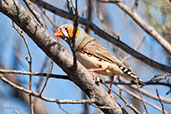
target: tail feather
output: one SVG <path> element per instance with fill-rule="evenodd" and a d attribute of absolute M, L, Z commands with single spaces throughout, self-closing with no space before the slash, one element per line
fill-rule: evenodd
<path fill-rule="evenodd" d="M 126 74 L 130 76 L 136 80 L 134 80 L 132 81 L 136 81 L 137 79 L 138 82 L 144 85 L 144 82 L 140 79 L 138 78 L 140 77 L 138 77 L 129 69 L 125 67 L 121 66 L 119 66 L 120 71 L 121 70 Z"/>
<path fill-rule="evenodd" d="M 131 70 L 121 66 L 119 66 L 119 70 L 120 69 L 126 74 L 132 77 L 137 78 L 137 77 Z"/>

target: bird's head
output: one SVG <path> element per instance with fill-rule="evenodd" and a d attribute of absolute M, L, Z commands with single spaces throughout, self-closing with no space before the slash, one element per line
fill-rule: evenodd
<path fill-rule="evenodd" d="M 56 30 L 56 32 L 54 34 L 55 37 L 68 38 L 72 38 L 73 36 L 74 31 L 74 27 L 73 24 L 66 24 L 61 26 Z M 75 36 L 76 39 L 79 35 L 81 33 L 79 32 L 83 33 L 80 31 L 85 31 L 80 27 L 78 25 L 77 30 Z"/>
<path fill-rule="evenodd" d="M 62 38 L 69 43 L 73 37 L 74 29 L 74 28 L 73 24 L 67 24 L 60 26 L 56 31 L 54 34 L 55 37 L 61 37 Z M 77 29 L 75 36 L 75 46 L 78 46 L 82 41 L 85 37 L 86 35 L 87 37 L 87 35 L 83 28 L 82 28 L 78 26 Z"/>

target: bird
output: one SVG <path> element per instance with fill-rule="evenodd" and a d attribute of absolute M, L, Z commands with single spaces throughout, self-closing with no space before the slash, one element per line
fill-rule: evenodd
<path fill-rule="evenodd" d="M 110 76 L 111 80 L 110 85 L 109 87 L 111 88 L 113 83 L 114 75 L 123 76 L 121 77 L 127 78 L 133 81 L 141 83 L 141 82 L 143 83 L 141 79 L 140 79 L 133 73 L 131 69 L 130 69 L 123 63 L 118 59 L 117 59 L 115 55 L 113 54 L 99 42 L 94 38 L 87 34 L 84 30 L 84 29 L 79 26 L 78 26 L 76 30 L 75 37 L 75 47 L 74 47 L 78 61 L 86 68 L 87 68 L 89 72 L 93 75 L 92 72 L 96 72 L 96 73 L 108 76 Z M 54 34 L 55 37 L 60 37 L 67 41 L 71 40 L 73 37 L 74 25 L 72 24 L 64 24 L 58 28 Z M 108 93 L 110 94 L 111 93 L 111 89 L 109 89 Z"/>

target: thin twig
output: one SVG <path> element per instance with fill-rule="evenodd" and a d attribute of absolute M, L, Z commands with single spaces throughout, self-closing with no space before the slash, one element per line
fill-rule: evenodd
<path fill-rule="evenodd" d="M 29 71 L 32 72 L 32 57 L 30 49 L 26 39 L 24 35 L 22 30 L 18 28 L 16 28 L 14 23 L 12 22 L 14 28 L 20 35 L 23 39 L 27 49 L 29 56 L 30 60 L 27 60 L 29 64 Z M 34 114 L 33 104 L 32 99 L 32 97 L 29 95 L 30 106 L 31 114 Z M 29 82 L 29 89 L 32 90 L 32 76 L 30 73 Z"/>
<path fill-rule="evenodd" d="M 0 69 L 0 73 L 5 74 L 19 74 L 26 75 L 39 76 L 47 77 L 48 73 L 44 73 L 34 72 L 30 72 L 15 70 L 10 70 Z M 69 80 L 69 77 L 65 75 L 49 74 L 49 77 L 52 78 L 65 79 Z"/>
<path fill-rule="evenodd" d="M 146 106 L 144 102 L 143 95 L 142 97 L 142 92 L 140 91 L 140 87 L 138 83 L 137 84 L 137 90 L 139 94 L 141 101 L 146 112 L 148 114 L 148 111 Z M 138 81 L 138 79 L 136 78 L 137 83 Z"/>
<path fill-rule="evenodd" d="M 144 21 L 136 12 L 132 11 L 130 7 L 129 7 L 120 0 L 119 1 L 115 0 L 99 0 L 100 2 L 107 3 L 112 3 L 116 4 L 116 5 L 130 16 L 141 28 L 155 39 L 165 50 L 168 54 L 171 54 L 171 44 L 170 46 L 169 42 L 166 41 L 155 29 Z"/>
<path fill-rule="evenodd" d="M 69 0 L 70 1 L 74 9 L 76 9 L 77 5 L 76 5 L 78 3 L 74 4 L 74 1 L 73 0 Z M 76 1 L 76 2 L 78 2 Z"/>
<path fill-rule="evenodd" d="M 40 72 L 44 72 L 44 70 L 48 67 L 49 59 L 50 61 L 49 57 L 45 56 L 45 60 L 44 58 L 43 63 L 40 69 Z M 44 78 L 40 77 L 39 81 L 36 86 L 36 87 L 38 91 L 39 92 L 41 88 L 41 86 L 44 80 Z M 46 76 L 47 76 L 47 75 L 46 74 Z M 50 76 L 49 75 L 49 77 L 50 77 Z"/>
<path fill-rule="evenodd" d="M 16 111 L 13 111 L 17 114 L 21 114 Z"/>
<path fill-rule="evenodd" d="M 115 85 L 126 92 L 131 95 L 135 98 L 141 101 L 142 101 L 142 100 L 139 96 L 132 92 L 120 85 Z M 162 111 L 162 109 L 160 107 L 153 104 L 144 99 L 143 98 L 143 103 L 144 102 L 159 110 Z M 170 113 L 165 110 L 165 113 L 169 114 Z"/>
<path fill-rule="evenodd" d="M 67 6 L 69 13 L 72 13 L 70 14 L 74 15 L 74 13 L 73 9 L 75 9 L 73 5 L 76 5 L 73 3 L 74 4 L 70 3 L 74 1 L 69 0 L 65 0 L 67 1 Z"/>
<path fill-rule="evenodd" d="M 58 28 L 56 24 L 48 15 L 44 9 L 40 8 L 40 9 L 42 12 L 50 22 L 53 26 L 53 27 Z"/>
<path fill-rule="evenodd" d="M 59 104 L 80 104 L 89 103 L 90 104 L 96 102 L 92 99 L 88 100 L 87 99 L 83 100 L 61 100 L 50 98 L 48 98 L 44 96 L 40 96 L 39 93 L 26 89 L 23 87 L 19 86 L 5 78 L 1 73 L 0 75 L 0 79 L 4 82 L 11 86 L 12 87 L 16 89 L 32 96 L 34 96 L 41 99 L 45 101 L 58 103 Z"/>
<path fill-rule="evenodd" d="M 34 72 L 30 73 L 32 72 L 21 71 L 15 70 L 10 70 L 0 69 L 0 73 L 3 74 L 16 74 L 29 75 L 31 74 L 33 76 L 41 76 L 46 77 L 47 75 L 47 73 L 42 73 Z M 118 84 L 123 85 L 130 85 L 131 88 L 137 90 L 137 86 L 136 88 L 135 84 L 129 83 L 128 80 L 122 78 L 121 81 L 123 82 L 113 82 L 113 84 L 118 85 Z M 49 75 L 50 78 L 59 79 L 63 79 L 70 80 L 68 76 L 64 75 L 50 74 Z M 140 88 L 139 90 L 144 94 L 142 95 L 145 95 L 152 98 L 153 99 L 159 100 L 158 97 L 145 90 Z M 163 102 L 167 103 L 171 103 L 171 99 L 165 98 L 160 97 L 160 98 L 162 101 Z M 110 83 L 110 80 L 107 80 L 105 77 L 105 83 Z M 152 84 L 156 84 L 156 82 L 154 83 L 150 82 L 149 81 L 149 86 L 150 84 L 150 83 Z M 148 83 L 146 84 L 147 86 L 148 84 Z M 159 82 L 158 84 L 160 84 Z"/>
<path fill-rule="evenodd" d="M 59 103 L 57 103 L 60 109 L 67 114 L 71 114 L 72 113 L 68 113 Z"/>
<path fill-rule="evenodd" d="M 97 108 L 100 109 L 115 109 L 120 108 L 120 109 L 125 107 L 126 106 L 122 107 L 116 107 L 104 106 L 97 106 L 92 104 L 92 106 Z"/>
<path fill-rule="evenodd" d="M 44 60 L 43 64 L 40 70 L 40 72 L 43 72 L 47 66 L 48 64 L 49 58 L 46 56 Z M 39 92 L 40 95 L 41 86 L 44 80 L 44 78 L 40 77 L 39 82 L 36 84 L 37 92 Z M 35 105 L 37 103 L 38 99 L 36 96 L 33 101 Z M 48 73 L 46 76 L 47 78 Z"/>
<path fill-rule="evenodd" d="M 53 67 L 53 62 L 51 60 L 51 66 L 48 71 L 45 83 L 42 89 L 39 93 L 40 97 L 41 96 L 47 84 L 49 78 L 49 74 L 51 74 Z"/>
<path fill-rule="evenodd" d="M 21 71 L 17 70 L 12 70 L 0 69 L 0 73 L 5 74 L 15 74 L 30 75 L 31 74 L 33 76 L 41 76 L 46 77 L 47 75 L 47 73 L 32 72 Z M 147 81 L 149 82 L 144 82 L 147 84 L 143 86 L 152 85 L 162 85 L 170 87 L 171 85 L 171 84 L 161 82 L 157 82 Z M 64 75 L 54 74 L 49 74 L 49 78 L 52 78 L 65 79 L 69 80 L 68 76 Z M 134 85 L 137 83 L 134 83 L 126 81 L 125 83 L 125 81 L 123 82 L 113 82 L 113 84 L 118 85 L 116 84 L 125 85 Z M 110 83 L 110 80 L 105 79 L 105 83 Z M 161 100 L 164 102 L 168 102 L 169 104 L 171 101 L 169 102 L 169 100 L 163 100 L 165 101 Z M 123 81 L 123 79 L 121 80 Z"/>
<path fill-rule="evenodd" d="M 156 92 L 159 99 L 159 101 L 162 107 L 163 114 L 165 114 L 164 104 L 163 104 L 159 94 L 158 89 L 156 89 Z"/>
<path fill-rule="evenodd" d="M 144 102 L 148 104 L 161 111 L 161 108 L 143 99 L 141 94 L 140 93 L 141 96 L 139 96 L 132 92 L 127 89 L 126 89 L 119 85 L 116 85 L 121 89 L 119 90 L 124 90 L 128 93 L 132 95 L 133 97 L 138 99 L 139 100 L 143 102 L 145 110 L 146 109 L 147 110 L 145 104 L 144 103 Z M 132 105 L 128 104 L 127 103 L 123 98 L 121 94 L 119 95 L 112 89 L 106 84 L 102 81 L 103 84 L 109 89 L 113 92 L 119 97 L 120 97 L 125 104 L 125 105 L 129 107 L 136 113 L 141 113 L 137 110 L 135 109 L 137 108 L 130 106 Z M 168 111 L 163 110 L 166 112 Z M 140 92 L 140 87 L 139 90 Z M 149 113 L 147 111 L 146 112 Z"/>
<path fill-rule="evenodd" d="M 117 93 L 112 89 L 103 81 L 102 82 L 103 84 L 116 95 L 125 103 L 125 106 L 127 106 L 131 109 L 137 114 L 142 114 L 132 105 L 127 103 L 121 94 L 120 95 Z M 122 90 L 121 88 L 120 90 Z"/>
<path fill-rule="evenodd" d="M 143 89 L 139 88 L 139 89 L 143 94 L 144 95 L 145 95 L 153 99 L 159 100 L 157 96 L 154 95 L 148 91 L 147 91 Z M 165 98 L 161 98 L 162 100 L 162 102 L 171 103 L 171 99 Z M 137 86 L 135 85 L 129 85 L 131 88 L 137 91 Z M 125 79 L 121 78 L 120 80 L 124 83 L 128 83 L 129 81 Z"/>
<path fill-rule="evenodd" d="M 156 81 L 157 82 L 162 80 L 167 81 L 169 81 L 169 76 L 171 76 L 171 73 L 165 73 L 167 74 L 163 74 L 155 75 L 153 76 L 150 81 Z"/>
<path fill-rule="evenodd" d="M 139 4 L 139 0 L 135 0 L 135 3 L 132 9 L 133 13 L 134 12 L 136 11 Z"/>

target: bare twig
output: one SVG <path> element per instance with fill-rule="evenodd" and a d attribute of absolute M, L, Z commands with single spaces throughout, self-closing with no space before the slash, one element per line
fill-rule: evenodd
<path fill-rule="evenodd" d="M 132 92 L 120 85 L 116 85 L 116 86 L 125 91 L 129 94 L 133 96 L 135 98 L 141 101 L 142 101 L 142 100 L 139 96 Z M 159 110 L 161 111 L 163 110 L 159 107 L 151 103 L 144 99 L 143 98 L 143 103 L 144 102 Z M 169 114 L 169 112 L 168 112 L 165 110 L 164 109 L 165 113 Z"/>
<path fill-rule="evenodd" d="M 43 63 L 40 69 L 40 72 L 44 72 L 45 70 L 48 66 L 48 64 L 50 59 L 46 56 L 45 55 L 45 60 L 44 58 Z M 40 91 L 42 83 L 43 83 L 44 79 L 45 78 L 40 77 L 39 81 L 36 86 L 38 91 Z M 47 76 L 47 75 L 46 74 L 46 76 Z M 50 76 L 49 75 L 49 77 L 50 77 Z"/>
<path fill-rule="evenodd" d="M 1 74 L 2 73 L 16 73 L 17 72 L 21 74 L 22 73 L 27 74 L 28 76 L 29 72 L 20 72 L 22 71 L 18 72 L 20 71 L 10 70 L 6 70 L 0 69 Z M 40 75 L 47 76 L 47 74 L 45 73 L 39 73 L 41 74 L 32 72 L 32 75 Z M 51 76 L 61 78 L 65 77 L 67 76 L 62 76 L 58 77 L 58 75 L 54 75 L 50 74 L 48 75 Z M 121 88 L 121 89 L 125 90 L 122 88 Z M 143 92 L 142 89 L 141 91 Z M 163 97 L 162 100 L 163 102 Z M 168 101 L 170 100 L 165 100 Z M 10 72 L 10 71 L 11 71 L 12 72 Z M 67 79 L 68 79 L 68 78 L 67 77 Z M 135 96 L 134 95 L 134 97 L 135 97 Z M 53 101 L 54 101 L 54 100 L 53 99 Z"/>
<path fill-rule="evenodd" d="M 47 84 L 49 78 L 49 74 L 51 74 L 53 67 L 53 62 L 51 60 L 51 67 L 50 67 L 48 72 L 47 75 L 45 83 L 42 89 L 39 93 L 40 97 L 41 96 Z"/>
<path fill-rule="evenodd" d="M 67 6 L 69 13 L 73 14 L 73 10 L 71 6 L 70 5 L 71 1 L 70 3 L 70 0 L 66 0 L 67 2 Z"/>
<path fill-rule="evenodd" d="M 77 5 L 75 5 L 73 0 L 70 0 L 74 9 L 76 9 Z M 77 1 L 76 1 L 77 2 Z M 77 3 L 76 4 L 77 4 Z"/>
<path fill-rule="evenodd" d="M 33 76 L 41 76 L 46 77 L 48 74 L 46 73 L 33 72 L 29 72 L 16 70 L 12 70 L 0 69 L 0 73 L 5 74 L 16 74 L 29 75 L 31 74 Z M 49 78 L 52 78 L 65 79 L 69 80 L 69 77 L 65 75 L 50 74 L 49 74 Z M 171 84 L 164 83 L 160 82 L 156 82 L 148 81 L 150 82 L 145 82 L 147 87 L 147 85 L 162 85 L 170 87 L 171 85 Z M 134 85 L 137 83 L 132 83 L 127 81 L 123 79 L 120 79 L 124 82 L 113 82 L 113 84 L 128 85 Z M 166 102 L 171 103 L 171 101 L 167 99 L 162 102 Z M 110 80 L 105 79 L 105 83 L 110 83 Z M 136 87 L 135 88 L 136 90 Z"/>
<path fill-rule="evenodd" d="M 29 71 L 32 72 L 32 57 L 30 49 L 26 39 L 24 35 L 22 30 L 18 28 L 16 28 L 14 23 L 12 21 L 14 29 L 18 32 L 23 39 L 27 49 L 29 56 L 30 60 L 27 60 L 29 64 Z M 33 104 L 32 99 L 33 98 L 29 95 L 30 106 L 31 114 L 34 114 Z M 29 89 L 32 90 L 32 76 L 30 73 L 29 82 Z"/>
<path fill-rule="evenodd" d="M 46 17 L 55 28 L 58 28 L 56 24 L 48 15 L 44 9 L 40 8 L 40 9 Z"/>
<path fill-rule="evenodd" d="M 167 81 L 169 81 L 169 76 L 171 76 L 171 74 L 169 73 L 164 74 L 154 75 L 151 79 L 152 82 L 153 80 L 157 82 L 162 80 Z"/>
<path fill-rule="evenodd" d="M 144 102 L 143 96 L 142 95 L 142 91 L 141 93 L 140 88 L 137 82 L 137 90 L 139 94 L 139 96 L 143 105 L 144 108 L 147 114 L 148 114 L 148 111 L 146 106 Z M 138 80 L 137 79 L 137 81 L 138 81 Z"/>
<path fill-rule="evenodd" d="M 48 73 L 44 73 L 32 72 L 21 71 L 15 70 L 10 70 L 0 69 L 0 73 L 5 74 L 19 74 L 26 75 L 39 76 L 47 77 Z M 65 75 L 59 75 L 53 74 L 49 74 L 49 77 L 52 78 L 65 79 L 69 80 L 69 77 Z"/>
<path fill-rule="evenodd" d="M 154 99 L 159 100 L 158 97 L 147 91 L 143 89 L 139 88 L 139 92 L 140 90 L 143 94 L 144 95 L 145 95 Z M 161 98 L 162 100 L 162 102 L 171 103 L 171 99 L 165 98 Z M 135 85 L 129 85 L 132 89 L 137 90 L 137 86 Z M 125 83 L 128 83 L 128 80 L 121 78 L 120 80 Z"/>
<path fill-rule="evenodd" d="M 135 3 L 132 9 L 132 10 L 134 13 L 137 9 L 139 2 L 139 0 L 135 0 Z"/>
<path fill-rule="evenodd" d="M 57 103 L 60 109 L 67 114 L 71 114 L 72 113 L 68 113 L 59 103 Z"/>
<path fill-rule="evenodd" d="M 109 3 L 114 3 L 125 12 L 137 23 L 140 27 L 150 35 L 157 41 L 158 41 L 158 42 L 165 50 L 168 54 L 171 54 L 171 46 L 158 32 L 151 26 L 144 21 L 137 13 L 132 11 L 131 8 L 130 8 L 125 4 L 121 1 L 113 0 L 99 0 L 100 2 Z"/>
<path fill-rule="evenodd" d="M 16 111 L 13 111 L 17 114 L 21 114 Z"/>
<path fill-rule="evenodd" d="M 164 104 L 163 104 L 159 94 L 158 89 L 156 89 L 156 92 L 159 99 L 159 101 L 162 107 L 163 114 L 165 114 Z"/>
<path fill-rule="evenodd" d="M 61 100 L 49 98 L 42 96 L 39 95 L 39 93 L 26 89 L 23 87 L 19 86 L 5 78 L 1 73 L 0 75 L 0 79 L 4 82 L 11 86 L 12 87 L 16 89 L 32 96 L 34 96 L 41 99 L 45 101 L 58 103 L 59 104 L 78 104 L 91 103 L 89 104 L 94 103 L 94 100 L 93 99 L 87 100 L 88 99 L 84 100 Z"/>
<path fill-rule="evenodd" d="M 142 114 L 132 105 L 127 103 L 121 94 L 120 95 L 118 94 L 112 89 L 103 81 L 102 82 L 103 84 L 116 95 L 125 103 L 125 106 L 127 106 L 131 109 L 137 114 Z"/>

